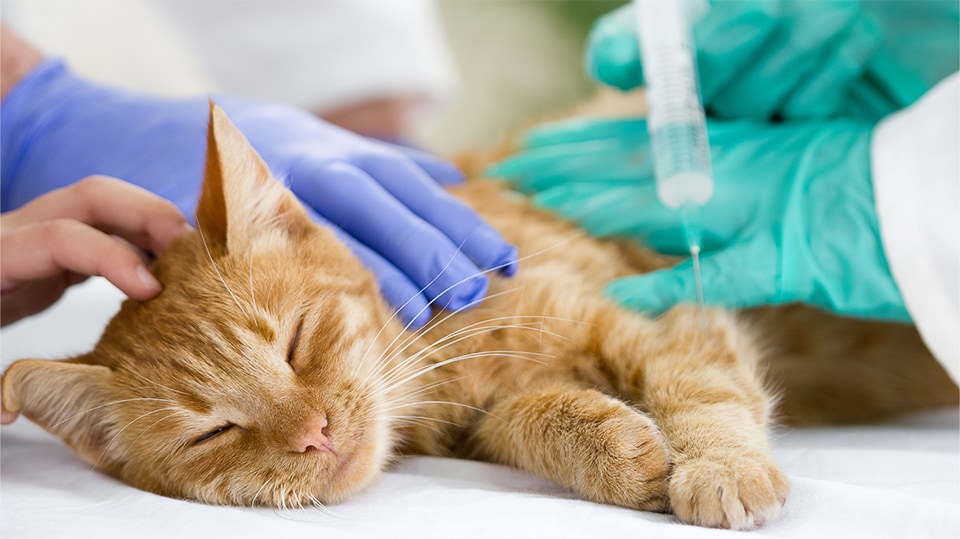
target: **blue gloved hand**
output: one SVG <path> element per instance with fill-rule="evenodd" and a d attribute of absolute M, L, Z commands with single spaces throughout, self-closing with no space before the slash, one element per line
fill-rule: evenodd
<path fill-rule="evenodd" d="M 430 317 L 429 301 L 450 310 L 469 307 L 484 297 L 489 283 L 482 270 L 497 269 L 508 276 L 516 271 L 517 251 L 473 211 L 437 185 L 462 182 L 462 173 L 451 164 L 414 150 L 375 142 L 326 123 L 299 109 L 219 96 L 214 98 L 262 155 L 276 177 L 304 202 L 313 219 L 334 229 L 342 240 L 376 273 L 383 295 L 413 327 L 421 327 Z M 59 61 L 47 60 L 19 81 L 2 103 L 2 212 L 16 208 L 42 194 L 97 173 L 122 178 L 173 201 L 192 220 L 201 184 L 206 143 L 207 99 L 168 100 L 95 84 L 74 75 Z"/>
<path fill-rule="evenodd" d="M 840 118 L 829 122 L 785 124 L 711 121 L 708 126 L 715 177 L 715 193 L 700 212 L 703 235 L 701 266 L 704 295 L 707 304 L 738 308 L 800 301 L 843 314 L 867 318 L 906 321 L 910 319 L 884 256 L 875 209 L 870 172 L 871 124 Z M 593 235 L 630 237 L 663 253 L 679 255 L 687 252 L 680 212 L 663 207 L 657 199 L 645 120 L 607 120 L 576 119 L 530 132 L 526 141 L 526 151 L 494 166 L 488 173 L 515 182 L 521 189 L 534 193 L 536 203 L 575 221 Z M 694 276 L 689 259 L 675 267 L 615 281 L 606 288 L 607 294 L 632 309 L 660 313 L 677 303 L 697 301 Z"/>
<path fill-rule="evenodd" d="M 695 24 L 693 30 L 702 97 L 709 115 L 721 118 L 768 119 L 772 117 L 818 119 L 840 116 L 854 116 L 874 121 L 915 101 L 937 82 L 958 69 L 960 26 L 958 3 L 952 0 L 863 2 L 852 0 L 712 0 L 710 10 Z M 633 6 L 629 4 L 598 19 L 589 35 L 586 56 L 587 71 L 598 81 L 625 90 L 642 84 L 643 79 Z"/>

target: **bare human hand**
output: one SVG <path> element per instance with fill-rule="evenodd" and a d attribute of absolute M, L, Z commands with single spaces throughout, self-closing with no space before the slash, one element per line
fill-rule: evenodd
<path fill-rule="evenodd" d="M 0 219 L 0 325 L 5 325 L 45 309 L 56 301 L 68 286 L 81 282 L 91 275 L 102 275 L 133 300 L 147 300 L 159 293 L 162 286 L 149 271 L 142 256 L 135 247 L 158 255 L 190 225 L 173 204 L 141 188 L 118 179 L 101 176 L 93 176 L 35 199 L 19 209 L 5 213 Z"/>
<path fill-rule="evenodd" d="M 163 287 L 149 271 L 139 248 L 158 255 L 164 251 L 175 238 L 190 228 L 185 218 L 173 204 L 143 189 L 115 178 L 92 176 L 69 186 L 46 194 L 18 209 L 0 215 L 0 325 L 5 325 L 47 308 L 59 298 L 68 286 L 79 283 L 91 275 L 104 276 L 132 299 L 147 300 L 159 293 Z M 11 424 L 17 417 L 17 413 L 0 410 L 0 424 Z"/>

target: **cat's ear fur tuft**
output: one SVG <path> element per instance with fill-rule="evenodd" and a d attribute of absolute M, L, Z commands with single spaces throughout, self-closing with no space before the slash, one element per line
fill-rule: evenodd
<path fill-rule="evenodd" d="M 297 198 L 273 178 L 268 166 L 222 109 L 211 102 L 208 128 L 206 166 L 203 186 L 196 217 L 198 228 L 208 242 L 225 246 L 228 252 L 239 252 L 248 247 L 255 239 L 277 233 L 297 235 L 310 226 L 307 215 Z"/>
<path fill-rule="evenodd" d="M 26 359 L 14 362 L 2 376 L 2 403 L 5 411 L 18 412 L 66 442 L 88 463 L 104 465 L 110 460 L 105 458 L 109 428 L 106 406 L 107 402 L 106 386 L 113 375 L 111 370 L 105 366 L 85 364 L 76 360 L 56 361 Z"/>

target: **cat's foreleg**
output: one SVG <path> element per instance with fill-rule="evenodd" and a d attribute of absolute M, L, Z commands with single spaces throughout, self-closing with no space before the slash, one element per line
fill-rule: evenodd
<path fill-rule="evenodd" d="M 506 397 L 492 407 L 476 428 L 473 444 L 474 457 L 517 467 L 547 478 L 573 490 L 593 501 L 652 511 L 664 511 L 668 509 L 667 484 L 670 462 L 664 439 L 657 427 L 650 419 L 622 402 L 597 391 L 564 385 L 556 385 L 528 391 Z"/>
<path fill-rule="evenodd" d="M 623 339 L 613 335 L 605 345 L 608 349 L 607 357 L 621 357 L 629 364 L 625 349 L 634 350 L 635 365 L 623 365 L 624 378 L 638 385 L 632 388 L 624 388 L 657 423 L 667 440 L 674 463 L 669 489 L 671 508 L 682 521 L 705 526 L 741 529 L 750 529 L 778 517 L 789 488 L 788 481 L 773 461 L 768 445 L 768 426 L 772 400 L 764 389 L 757 371 L 757 351 L 731 315 L 718 311 L 711 311 L 705 328 L 696 308 L 680 307 L 674 309 L 656 322 L 654 327 L 645 324 L 639 332 L 619 332 Z"/>

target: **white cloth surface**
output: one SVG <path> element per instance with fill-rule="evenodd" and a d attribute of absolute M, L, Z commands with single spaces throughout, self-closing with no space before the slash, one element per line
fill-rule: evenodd
<path fill-rule="evenodd" d="M 739 533 L 680 525 L 670 515 L 652 514 L 586 502 L 547 481 L 513 469 L 484 463 L 425 457 L 405 457 L 368 491 L 345 503 L 322 510 L 310 509 L 285 511 L 211 506 L 164 498 L 135 489 L 92 470 L 59 441 L 22 418 L 0 430 L 0 535 L 3 539 L 60 537 L 83 538 L 191 538 L 230 537 L 234 539 L 273 537 L 387 538 L 530 538 L 655 537 L 659 539 L 726 537 L 748 537 Z M 960 411 L 950 409 L 879 425 L 836 428 L 780 429 L 773 438 L 774 456 L 792 481 L 792 491 L 779 521 L 750 533 L 749 537 L 876 539 L 889 538 L 955 539 L 960 536 Z M 99 278 L 73 288 L 57 306 L 39 316 L 16 323 L 0 332 L 0 350 L 3 366 L 23 357 L 57 358 L 89 350 L 118 304 L 121 295 Z"/>
<path fill-rule="evenodd" d="M 903 296 L 905 304 L 926 344 L 956 382 L 960 382 L 960 149 L 960 74 L 955 73 L 930 90 L 920 101 L 882 121 L 876 128 L 871 149 L 871 164 L 878 217 L 884 249 L 894 278 Z"/>

